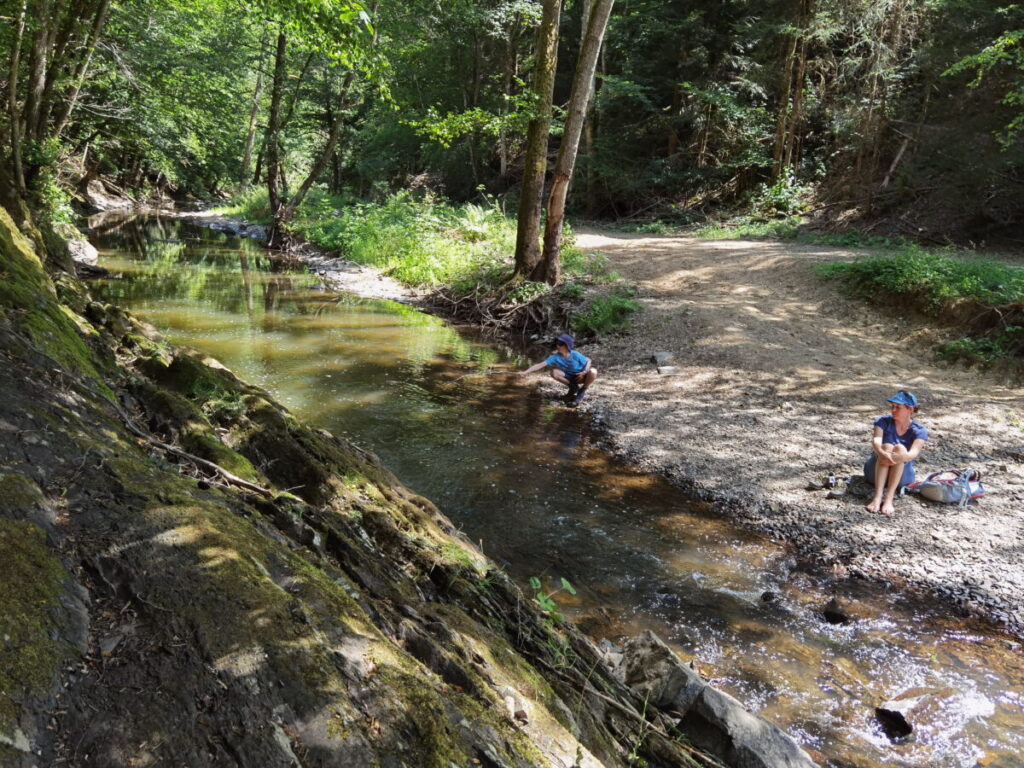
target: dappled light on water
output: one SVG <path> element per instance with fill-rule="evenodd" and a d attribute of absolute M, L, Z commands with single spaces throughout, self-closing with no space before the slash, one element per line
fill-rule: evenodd
<path fill-rule="evenodd" d="M 95 238 L 105 266 L 117 275 L 99 288 L 105 296 L 145 316 L 174 342 L 201 349 L 273 395 L 302 417 L 373 451 L 412 489 L 434 500 L 463 531 L 525 586 L 530 575 L 551 583 L 567 577 L 579 594 L 557 594 L 558 606 L 595 637 L 614 639 L 651 627 L 709 679 L 797 737 L 823 765 L 929 768 L 1018 767 L 1024 748 L 1024 661 L 1008 638 L 949 618 L 945 607 L 886 593 L 879 587 L 830 580 L 801 571 L 785 548 L 734 527 L 703 504 L 689 501 L 664 481 L 617 464 L 594 445 L 583 416 L 553 403 L 507 373 L 525 367 L 526 359 L 514 351 L 484 345 L 409 307 L 326 292 L 317 275 L 283 271 L 255 244 L 175 222 L 137 223 Z M 890 742 L 872 716 L 875 707 L 902 694 L 922 697 L 910 718 L 916 729 L 907 742 Z M 849 602 L 850 623 L 833 625 L 824 620 L 820 610 L 833 595 Z"/>

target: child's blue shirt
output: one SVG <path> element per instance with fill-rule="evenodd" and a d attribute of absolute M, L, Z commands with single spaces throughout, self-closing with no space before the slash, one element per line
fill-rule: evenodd
<path fill-rule="evenodd" d="M 590 359 L 573 349 L 568 358 L 566 358 L 556 352 L 547 358 L 545 362 L 548 366 L 555 366 L 568 375 L 576 375 L 583 371 L 588 363 Z"/>

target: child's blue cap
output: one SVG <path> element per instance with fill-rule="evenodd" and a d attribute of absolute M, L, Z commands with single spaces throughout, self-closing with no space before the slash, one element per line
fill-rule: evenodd
<path fill-rule="evenodd" d="M 574 337 L 569 334 L 562 334 L 555 339 L 555 344 L 561 343 L 565 345 L 570 351 L 574 348 Z"/>
<path fill-rule="evenodd" d="M 907 391 L 899 391 L 898 393 L 888 400 L 888 402 L 905 405 L 916 409 L 918 405 L 918 399 L 911 393 Z"/>

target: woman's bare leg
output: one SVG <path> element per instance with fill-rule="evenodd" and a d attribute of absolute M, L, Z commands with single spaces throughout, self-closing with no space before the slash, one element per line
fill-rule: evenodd
<path fill-rule="evenodd" d="M 895 512 L 894 505 L 894 497 L 902 477 L 907 458 L 908 450 L 901 444 L 895 446 L 890 454 L 895 463 L 890 469 L 891 469 L 885 491 L 885 498 L 880 510 L 883 515 L 891 515 Z"/>
<path fill-rule="evenodd" d="M 889 471 L 892 467 L 883 465 L 880 458 L 876 460 L 874 479 L 874 487 L 875 491 L 872 499 L 866 506 L 867 511 L 871 513 L 878 513 L 882 507 L 882 499 L 889 475 Z"/>

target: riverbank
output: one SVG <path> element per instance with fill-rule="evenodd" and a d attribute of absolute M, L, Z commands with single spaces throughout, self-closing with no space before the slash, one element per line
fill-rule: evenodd
<path fill-rule="evenodd" d="M 1024 399 L 1019 389 L 999 383 L 992 375 L 937 364 L 929 358 L 938 332 L 925 321 L 847 298 L 814 271 L 814 265 L 856 258 L 856 251 L 772 241 L 717 241 L 585 231 L 576 236 L 584 252 L 604 254 L 610 268 L 636 287 L 643 310 L 626 332 L 583 346 L 602 372 L 601 379 L 584 405 L 608 450 L 631 465 L 661 474 L 738 522 L 787 543 L 808 560 L 840 577 L 866 578 L 950 599 L 967 615 L 989 620 L 1019 635 L 1024 632 L 1024 574 L 1020 564 L 1024 492 Z M 864 484 L 855 481 L 843 496 L 829 499 L 827 489 L 808 491 L 808 484 L 830 477 L 857 477 L 866 458 L 873 419 L 888 412 L 886 399 L 900 388 L 911 388 L 923 402 L 919 420 L 930 429 L 930 441 L 918 464 L 919 476 L 942 468 L 980 468 L 989 495 L 964 509 L 909 497 L 899 500 L 894 517 L 865 512 Z M 396 300 L 444 315 L 427 295 L 368 268 L 305 246 L 297 255 L 335 288 L 366 297 Z M 262 237 L 263 228 L 207 213 L 177 214 L 241 236 Z M 657 352 L 673 358 L 659 367 L 652 359 Z"/>
<path fill-rule="evenodd" d="M 370 452 L 296 418 L 262 389 L 245 383 L 206 354 L 175 346 L 120 308 L 93 300 L 86 287 L 66 275 L 49 276 L 5 213 L 0 209 L 1 284 L 0 381 L 6 396 L 0 410 L 0 536 L 8 556 L 0 571 L 5 596 L 0 613 L 7 642 L 0 645 L 0 765 L 123 763 L 128 757 L 200 765 L 378 764 L 624 767 L 639 759 L 667 766 L 732 764 L 736 754 L 752 765 L 813 765 L 795 741 L 714 688 L 650 635 L 603 649 L 527 596 L 462 535 L 433 503 L 407 489 Z"/>
<path fill-rule="evenodd" d="M 865 577 L 945 596 L 969 614 L 990 619 L 1019 634 L 1024 628 L 1024 570 L 1021 565 L 1024 514 L 1024 395 L 987 374 L 935 364 L 929 351 L 938 332 L 916 319 L 847 298 L 813 271 L 813 265 L 856 257 L 851 251 L 778 242 L 718 241 L 587 232 L 577 235 L 580 248 L 606 254 L 612 268 L 637 285 L 643 310 L 627 333 L 584 348 L 603 373 L 585 407 L 604 431 L 606 447 L 627 461 L 666 476 L 739 521 L 794 546 L 801 553 L 839 576 Z M 988 494 L 965 509 L 906 497 L 891 518 L 867 513 L 856 485 L 841 498 L 827 498 L 827 490 L 806 491 L 809 481 L 859 475 L 868 451 L 873 419 L 888 412 L 886 399 L 902 387 L 914 391 L 923 403 L 918 419 L 930 429 L 930 439 L 918 465 L 918 475 L 951 467 L 981 469 Z M 659 369 L 651 357 L 660 351 L 674 358 Z"/>

